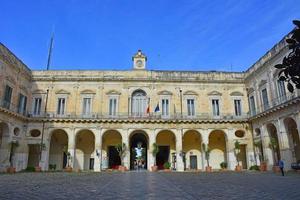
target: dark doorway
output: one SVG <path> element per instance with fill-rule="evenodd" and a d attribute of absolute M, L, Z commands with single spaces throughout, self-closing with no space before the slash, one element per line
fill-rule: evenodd
<path fill-rule="evenodd" d="M 193 170 L 197 170 L 197 156 L 195 155 L 190 155 L 190 169 Z"/>
<path fill-rule="evenodd" d="M 147 147 L 148 141 L 146 136 L 142 133 L 135 133 L 130 139 L 130 169 L 132 170 L 143 169 L 147 169 Z"/>
<path fill-rule="evenodd" d="M 246 152 L 246 145 L 243 144 L 241 145 L 240 146 L 239 162 L 240 160 L 242 164 L 242 166 L 243 169 L 247 169 L 247 165 Z"/>
<path fill-rule="evenodd" d="M 109 168 L 116 169 L 117 169 L 120 164 L 121 166 L 121 161 L 117 150 L 116 150 L 115 146 L 109 146 L 108 149 L 109 164 Z"/>
<path fill-rule="evenodd" d="M 163 166 L 165 162 L 169 162 L 170 146 L 159 146 L 159 151 L 156 157 L 156 162 L 159 170 L 160 169 L 164 169 L 164 167 Z"/>
<path fill-rule="evenodd" d="M 64 151 L 63 153 L 63 168 L 66 168 L 67 166 L 67 155 Z"/>
<path fill-rule="evenodd" d="M 93 170 L 94 168 L 94 158 L 90 158 L 89 169 L 89 170 Z"/>

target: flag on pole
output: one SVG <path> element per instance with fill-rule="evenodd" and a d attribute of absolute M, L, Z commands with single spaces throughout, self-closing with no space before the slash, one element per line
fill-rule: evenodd
<path fill-rule="evenodd" d="M 155 112 L 159 112 L 160 111 L 159 107 L 159 103 L 158 103 L 155 109 Z"/>
<path fill-rule="evenodd" d="M 150 111 L 150 106 L 148 102 L 148 106 L 146 111 L 149 115 Z"/>

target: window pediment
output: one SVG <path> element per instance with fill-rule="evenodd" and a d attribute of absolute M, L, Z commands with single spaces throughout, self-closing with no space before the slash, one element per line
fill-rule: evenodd
<path fill-rule="evenodd" d="M 115 90 L 111 90 L 107 92 L 106 91 L 106 95 L 121 95 L 121 92 Z"/>
<path fill-rule="evenodd" d="M 198 96 L 198 94 L 194 91 L 189 90 L 189 91 L 184 92 L 183 95 L 191 95 Z"/>
<path fill-rule="evenodd" d="M 54 93 L 59 94 L 69 94 L 71 93 L 63 89 L 57 91 Z"/>
<path fill-rule="evenodd" d="M 254 88 L 250 87 L 252 88 L 247 88 L 247 93 L 250 94 L 254 92 Z"/>
<path fill-rule="evenodd" d="M 222 93 L 221 93 L 217 91 L 214 91 L 210 92 L 206 95 L 211 96 L 222 96 Z"/>
<path fill-rule="evenodd" d="M 259 84 L 259 88 L 260 87 L 267 83 L 267 81 L 265 80 L 261 80 Z"/>
<path fill-rule="evenodd" d="M 35 90 L 31 93 L 36 94 L 45 94 L 46 92 L 42 90 L 38 89 L 36 90 Z"/>
<path fill-rule="evenodd" d="M 235 92 L 232 92 L 231 91 L 230 96 L 244 96 L 243 93 L 242 93 L 238 91 L 233 91 Z"/>
<path fill-rule="evenodd" d="M 82 91 L 81 90 L 80 94 L 95 94 L 96 92 L 92 90 L 87 89 Z"/>
<path fill-rule="evenodd" d="M 165 90 L 158 92 L 158 95 L 172 95 L 172 92 Z"/>

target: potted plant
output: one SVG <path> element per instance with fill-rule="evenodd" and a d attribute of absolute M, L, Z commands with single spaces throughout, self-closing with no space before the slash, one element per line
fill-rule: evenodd
<path fill-rule="evenodd" d="M 166 172 L 170 172 L 171 171 L 170 167 L 171 169 L 171 164 L 169 162 L 165 162 L 163 166 L 164 168 L 165 173 Z"/>
<path fill-rule="evenodd" d="M 10 143 L 10 154 L 9 159 L 10 165 L 7 169 L 7 173 L 14 173 L 16 172 L 16 168 L 14 167 L 13 166 L 13 162 L 14 152 L 15 148 L 19 146 L 19 142 L 16 140 L 12 140 Z"/>
<path fill-rule="evenodd" d="M 124 161 L 123 161 L 126 154 L 126 144 L 124 143 L 120 144 L 119 144 L 115 146 L 116 149 L 119 155 L 121 161 L 121 165 L 119 166 L 118 170 L 123 172 L 127 170 L 125 166 L 124 165 Z"/>
<path fill-rule="evenodd" d="M 256 152 L 258 155 L 260 163 L 259 169 L 261 170 L 259 171 L 266 171 L 267 169 L 267 164 L 266 160 L 265 160 L 263 155 L 261 151 L 262 143 L 262 142 L 260 139 L 259 141 L 255 141 L 254 144 L 256 151 Z"/>
<path fill-rule="evenodd" d="M 227 168 L 227 162 L 221 162 L 220 165 L 222 171 L 225 171 Z"/>
<path fill-rule="evenodd" d="M 276 172 L 280 172 L 280 169 L 278 165 L 278 159 L 276 151 L 277 152 L 278 145 L 277 140 L 273 137 L 271 137 L 270 140 L 269 146 L 272 151 L 273 163 L 273 171 Z"/>
<path fill-rule="evenodd" d="M 71 160 L 72 162 L 72 157 L 70 151 L 69 153 L 68 148 L 66 145 L 64 148 L 64 153 L 66 154 L 67 158 L 67 166 L 66 166 L 64 171 L 68 172 L 72 172 L 73 169 L 72 168 L 70 165 Z M 56 169 L 56 166 L 55 167 Z"/>
<path fill-rule="evenodd" d="M 152 153 L 154 160 L 154 164 L 155 165 L 151 166 L 151 171 L 155 172 L 155 170 L 156 172 L 158 168 L 156 164 L 156 155 L 158 154 L 159 150 L 158 145 L 155 143 L 153 143 L 152 148 Z"/>
<path fill-rule="evenodd" d="M 234 153 L 236 158 L 237 164 L 235 168 L 235 171 L 240 171 L 242 170 L 242 166 L 240 165 L 239 164 L 240 149 L 240 143 L 239 141 L 235 141 L 234 146 Z"/>
<path fill-rule="evenodd" d="M 209 164 L 210 153 L 211 151 L 209 147 L 205 145 L 207 144 L 203 143 L 202 146 L 202 148 L 204 152 L 206 161 L 207 161 L 207 165 L 205 169 L 206 169 L 206 172 L 211 172 L 212 170 L 212 168 Z"/>

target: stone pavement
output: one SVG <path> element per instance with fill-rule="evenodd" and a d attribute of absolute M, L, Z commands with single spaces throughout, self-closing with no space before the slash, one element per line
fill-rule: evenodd
<path fill-rule="evenodd" d="M 277 199 L 281 200 L 294 199 L 300 199 L 300 174 L 291 173 L 284 177 L 277 174 L 270 173 L 248 172 L 237 173 L 233 172 L 213 173 L 179 173 L 173 172 L 169 173 L 131 172 L 120 173 L 116 172 L 106 173 L 70 173 L 57 172 L 53 173 L 20 173 L 12 175 L 8 174 L 0 174 L 0 200 L 11 199 L 28 199 L 32 200 L 37 199 L 102 199 L 172 199 L 237 199 Z"/>

